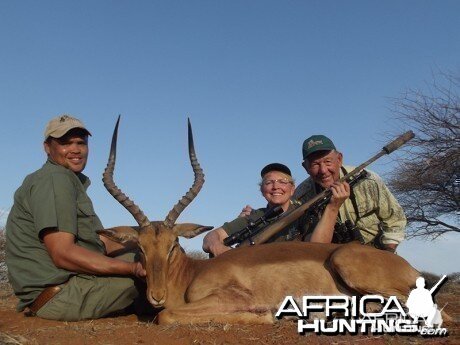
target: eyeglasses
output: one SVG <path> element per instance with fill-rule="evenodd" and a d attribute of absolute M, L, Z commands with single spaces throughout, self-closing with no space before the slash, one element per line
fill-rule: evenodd
<path fill-rule="evenodd" d="M 262 183 L 262 185 L 267 186 L 271 185 L 275 185 L 275 183 L 279 183 L 280 185 L 285 186 L 291 183 L 292 185 L 293 181 L 290 180 L 285 178 L 283 178 L 281 179 L 263 180 Z"/>

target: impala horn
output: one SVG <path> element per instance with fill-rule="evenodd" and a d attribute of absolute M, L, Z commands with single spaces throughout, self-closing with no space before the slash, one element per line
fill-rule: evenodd
<path fill-rule="evenodd" d="M 200 191 L 204 183 L 204 174 L 196 157 L 193 139 L 192 127 L 191 126 L 190 120 L 188 117 L 188 140 L 189 156 L 191 164 L 193 169 L 194 175 L 194 182 L 192 186 L 189 190 L 179 201 L 168 214 L 166 218 L 163 223 L 166 227 L 172 228 L 183 210 L 193 201 Z"/>
<path fill-rule="evenodd" d="M 112 196 L 123 206 L 132 214 L 136 221 L 141 227 L 145 227 L 150 225 L 150 221 L 144 214 L 141 209 L 122 192 L 115 184 L 113 180 L 113 174 L 115 165 L 116 157 L 116 149 L 118 129 L 120 118 L 119 114 L 113 134 L 112 139 L 111 146 L 108 163 L 106 168 L 103 174 L 103 182 L 105 187 Z"/>

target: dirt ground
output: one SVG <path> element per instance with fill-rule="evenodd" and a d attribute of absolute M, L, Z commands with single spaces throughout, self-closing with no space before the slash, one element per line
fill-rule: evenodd
<path fill-rule="evenodd" d="M 152 319 L 139 319 L 133 315 L 115 317 L 89 321 L 71 322 L 60 322 L 45 320 L 34 317 L 26 317 L 21 313 L 15 311 L 16 299 L 7 283 L 1 283 L 0 288 L 0 344 L 76 344 L 103 344 L 107 345 L 136 344 L 269 344 L 379 344 L 460 344 L 460 300 L 460 282 L 440 291 L 436 297 L 438 304 L 442 306 L 448 301 L 445 311 L 455 320 L 442 324 L 449 330 L 449 336 L 440 338 L 426 338 L 419 336 L 381 335 L 377 336 L 367 335 L 318 336 L 313 334 L 305 335 L 299 335 L 296 331 L 296 323 L 292 321 L 281 321 L 273 325 L 229 325 L 209 324 L 197 326 L 181 326 L 177 325 L 163 326 L 156 325 Z"/>

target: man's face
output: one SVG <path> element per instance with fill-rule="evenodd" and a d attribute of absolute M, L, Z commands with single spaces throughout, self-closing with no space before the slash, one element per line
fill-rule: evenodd
<path fill-rule="evenodd" d="M 88 136 L 86 132 L 78 129 L 76 130 L 71 130 L 60 138 L 51 138 L 44 143 L 44 148 L 50 159 L 62 166 L 69 169 L 75 173 L 79 173 L 83 171 L 86 165 L 89 151 L 88 146 Z"/>
<path fill-rule="evenodd" d="M 333 183 L 339 180 L 340 176 L 340 168 L 342 165 L 342 154 L 334 150 L 330 151 L 318 151 L 310 154 L 304 162 L 303 165 L 306 170 L 315 183 L 319 184 L 322 188 L 327 188 L 331 187 Z"/>
<path fill-rule="evenodd" d="M 294 192 L 295 187 L 291 177 L 281 172 L 276 171 L 267 172 L 263 177 L 261 185 L 261 190 L 262 194 L 269 204 L 271 206 L 277 206 L 279 205 L 284 206 L 283 209 L 289 206 L 290 199 Z"/>

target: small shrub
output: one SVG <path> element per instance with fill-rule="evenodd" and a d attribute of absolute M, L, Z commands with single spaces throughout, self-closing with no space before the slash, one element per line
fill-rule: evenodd
<path fill-rule="evenodd" d="M 422 271 L 421 274 L 425 279 L 425 286 L 426 288 L 430 288 L 433 286 L 440 280 L 441 276 L 437 275 L 436 274 L 424 271 Z"/>
<path fill-rule="evenodd" d="M 3 228 L 0 228 L 0 262 L 4 262 L 5 260 L 6 241 L 5 233 Z"/>
<path fill-rule="evenodd" d="M 208 254 L 201 251 L 196 250 L 192 250 L 194 251 L 187 252 L 187 256 L 194 259 L 201 259 L 199 260 L 207 259 L 209 258 Z"/>
<path fill-rule="evenodd" d="M 453 292 L 457 292 L 460 288 L 460 272 L 456 272 L 448 275 L 447 277 L 447 281 L 441 286 L 440 291 L 444 293 Z M 421 274 L 425 279 L 425 288 L 430 289 L 441 279 L 441 276 L 428 272 L 422 270 Z"/>
<path fill-rule="evenodd" d="M 3 229 L 0 229 L 0 289 L 4 292 L 10 292 L 11 288 L 9 284 L 7 267 L 5 262 L 5 258 L 6 240 L 5 234 Z"/>

